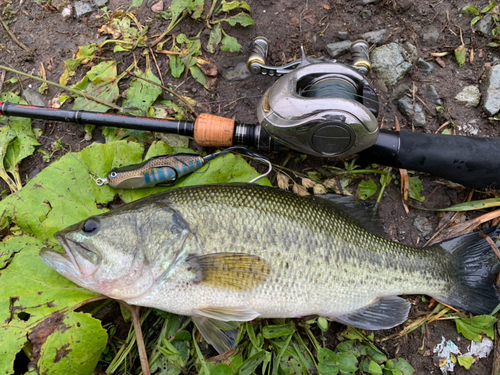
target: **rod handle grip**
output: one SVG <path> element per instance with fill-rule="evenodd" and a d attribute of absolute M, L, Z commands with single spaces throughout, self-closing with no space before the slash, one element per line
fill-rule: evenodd
<path fill-rule="evenodd" d="M 233 145 L 234 132 L 235 128 L 235 120 L 209 114 L 204 113 L 199 115 L 195 122 L 194 129 L 194 139 L 198 145 L 210 147 L 229 147 Z"/>
<path fill-rule="evenodd" d="M 360 157 L 373 163 L 423 172 L 450 180 L 471 188 L 486 188 L 491 187 L 500 188 L 500 139 L 496 138 L 460 136 L 406 132 L 393 132 L 385 130 L 381 130 L 376 144 L 368 149 L 360 153 Z"/>

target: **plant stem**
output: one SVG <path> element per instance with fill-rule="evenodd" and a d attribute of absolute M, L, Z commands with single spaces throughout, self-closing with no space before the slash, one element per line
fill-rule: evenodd
<path fill-rule="evenodd" d="M 82 96 L 88 99 L 104 105 L 117 110 L 123 113 L 123 109 L 115 104 L 101 99 L 92 95 L 86 94 L 85 92 L 69 87 L 38 77 L 16 70 L 2 65 L 0 65 L 0 69 L 4 70 L 23 76 L 45 83 L 58 88 L 74 94 Z"/>

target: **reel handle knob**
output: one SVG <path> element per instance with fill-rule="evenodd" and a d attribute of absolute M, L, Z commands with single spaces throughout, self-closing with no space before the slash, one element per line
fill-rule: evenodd
<path fill-rule="evenodd" d="M 369 46 L 367 42 L 363 40 L 358 40 L 351 44 L 350 49 L 353 61 L 353 65 L 364 72 L 365 75 L 368 75 L 371 71 L 372 68 L 369 56 Z"/>
<path fill-rule="evenodd" d="M 247 61 L 247 67 L 249 71 L 253 74 L 261 74 L 261 68 L 258 64 L 262 65 L 266 65 L 266 60 L 269 46 L 269 42 L 266 38 L 262 37 L 258 37 L 253 40 L 251 53 Z"/>

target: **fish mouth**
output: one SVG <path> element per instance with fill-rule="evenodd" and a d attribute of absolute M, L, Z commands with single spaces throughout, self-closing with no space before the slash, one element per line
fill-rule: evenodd
<path fill-rule="evenodd" d="M 43 261 L 48 265 L 63 275 L 73 280 L 76 276 L 79 280 L 93 275 L 97 269 L 97 265 L 93 263 L 86 254 L 89 250 L 84 247 L 81 243 L 74 241 L 66 236 L 64 232 L 58 232 L 54 234 L 54 238 L 58 240 L 65 251 L 65 253 L 56 252 L 45 248 L 41 250 L 40 255 Z"/>
<path fill-rule="evenodd" d="M 62 253 L 51 250 L 47 248 L 42 248 L 39 255 L 44 263 L 55 270 L 59 273 L 68 278 L 72 280 L 81 279 L 82 274 L 73 256 L 68 254 L 68 251 L 64 246 L 66 253 Z"/>

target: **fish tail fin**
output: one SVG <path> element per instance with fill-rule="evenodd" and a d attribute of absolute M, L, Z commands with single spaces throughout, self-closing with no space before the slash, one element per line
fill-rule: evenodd
<path fill-rule="evenodd" d="M 476 315 L 489 314 L 500 304 L 500 289 L 497 283 L 497 274 L 500 270 L 500 262 L 487 239 L 481 236 L 481 233 L 473 233 L 442 242 L 439 246 L 451 253 L 452 277 L 454 277 L 450 290 L 450 294 L 445 298 L 437 298 L 441 301 L 452 306 L 462 308 Z M 500 232 L 500 228 L 493 228 L 483 232 L 491 238 L 498 236 Z"/>

